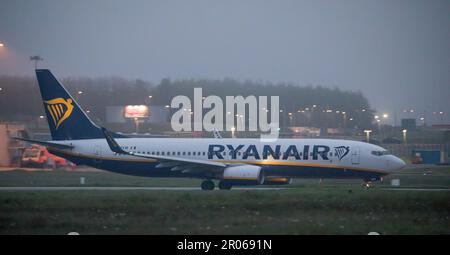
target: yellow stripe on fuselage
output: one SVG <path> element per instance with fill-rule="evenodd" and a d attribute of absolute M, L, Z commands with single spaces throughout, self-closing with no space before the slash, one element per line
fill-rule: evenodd
<path fill-rule="evenodd" d="M 253 181 L 257 181 L 257 179 L 256 178 L 252 178 L 236 177 L 224 177 L 224 180 L 238 180 Z"/>
<path fill-rule="evenodd" d="M 296 166 L 317 167 L 327 168 L 342 169 L 355 170 L 366 171 L 384 173 L 383 171 L 375 169 L 362 168 L 346 166 L 342 166 L 333 164 L 327 164 L 307 163 L 299 161 L 290 161 L 272 160 L 250 161 L 242 161 L 238 160 L 234 161 L 224 160 L 216 160 L 216 162 L 235 164 L 237 163 L 257 165 L 267 165 L 288 166 Z"/>

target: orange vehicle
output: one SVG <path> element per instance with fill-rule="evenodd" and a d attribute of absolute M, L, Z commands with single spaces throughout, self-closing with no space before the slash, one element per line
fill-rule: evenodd
<path fill-rule="evenodd" d="M 37 145 L 33 145 L 25 149 L 22 155 L 21 162 L 21 166 L 26 167 L 38 167 L 43 168 L 47 167 L 56 168 L 62 167 L 69 166 L 71 163 L 62 158 L 49 153 L 45 147 Z"/>

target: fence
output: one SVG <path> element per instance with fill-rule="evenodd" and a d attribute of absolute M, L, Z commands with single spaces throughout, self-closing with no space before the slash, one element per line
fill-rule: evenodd
<path fill-rule="evenodd" d="M 415 150 L 435 150 L 444 151 L 447 155 L 447 157 L 450 157 L 450 144 L 382 144 L 381 146 L 386 149 L 391 153 L 394 155 L 401 157 L 411 157 L 412 155 L 412 151 Z"/>

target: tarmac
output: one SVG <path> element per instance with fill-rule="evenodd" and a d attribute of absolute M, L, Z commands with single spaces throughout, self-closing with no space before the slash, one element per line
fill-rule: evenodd
<path fill-rule="evenodd" d="M 178 191 L 188 191 L 201 190 L 201 187 L 0 187 L 0 191 L 121 191 L 138 190 L 161 191 L 165 190 Z M 259 188 L 247 187 L 236 187 L 231 190 L 259 190 L 263 191 L 270 190 L 278 190 L 289 189 L 287 188 L 271 188 L 263 187 Z"/>
<path fill-rule="evenodd" d="M 147 191 L 192 191 L 201 190 L 201 187 L 83 187 L 78 187 L 0 187 L 0 191 L 131 191 L 129 190 L 136 191 L 142 190 Z M 382 188 L 382 190 L 391 191 L 425 191 L 429 192 L 434 191 L 446 192 L 450 191 L 450 189 L 434 188 Z M 232 190 L 255 190 L 260 191 L 281 190 L 294 189 L 287 187 L 288 188 L 270 187 L 233 187 Z"/>

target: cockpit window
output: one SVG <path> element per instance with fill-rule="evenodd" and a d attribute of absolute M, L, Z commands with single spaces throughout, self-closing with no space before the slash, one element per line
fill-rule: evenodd
<path fill-rule="evenodd" d="M 387 151 L 372 151 L 371 154 L 377 156 L 389 155 L 390 153 Z"/>

